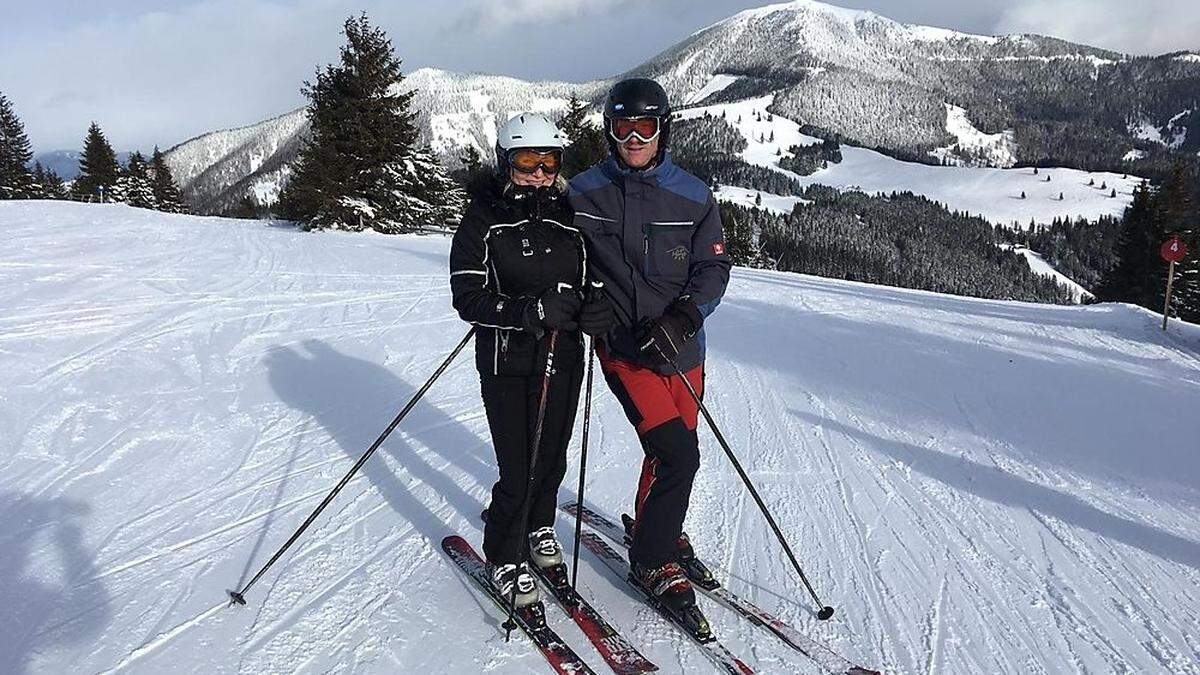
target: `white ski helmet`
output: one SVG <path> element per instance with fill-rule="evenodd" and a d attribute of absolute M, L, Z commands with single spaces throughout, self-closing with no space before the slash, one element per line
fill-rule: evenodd
<path fill-rule="evenodd" d="M 549 119 L 541 113 L 526 112 L 514 116 L 499 128 L 496 147 L 497 165 L 502 173 L 508 173 L 508 152 L 519 148 L 530 148 L 550 150 L 563 150 L 568 143 L 566 135 Z"/>

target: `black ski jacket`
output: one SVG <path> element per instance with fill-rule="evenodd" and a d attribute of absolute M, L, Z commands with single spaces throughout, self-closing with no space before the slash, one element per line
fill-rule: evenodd
<path fill-rule="evenodd" d="M 450 255 L 450 279 L 454 307 L 462 319 L 479 326 L 475 342 L 478 372 L 493 375 L 529 376 L 542 370 L 549 338 L 529 322 L 534 312 L 526 311 L 541 294 L 564 284 L 583 293 L 587 272 L 586 251 L 582 236 L 572 225 L 573 215 L 562 184 L 532 193 L 500 183 L 472 200 L 453 239 Z M 559 334 L 554 363 L 567 366 L 582 360 L 582 336 L 576 331 Z"/>

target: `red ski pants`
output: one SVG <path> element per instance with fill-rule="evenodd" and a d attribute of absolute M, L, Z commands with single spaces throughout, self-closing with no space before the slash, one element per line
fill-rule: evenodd
<path fill-rule="evenodd" d="M 695 475 L 699 467 L 697 428 L 698 406 L 679 375 L 662 375 L 653 370 L 611 357 L 601 348 L 598 353 L 606 381 L 622 405 L 627 416 L 636 429 L 644 451 L 642 469 L 635 500 L 636 523 L 630 553 L 631 560 L 655 568 L 677 558 L 677 542 L 681 534 Z M 699 395 L 703 395 L 704 376 L 702 364 L 685 374 Z"/>

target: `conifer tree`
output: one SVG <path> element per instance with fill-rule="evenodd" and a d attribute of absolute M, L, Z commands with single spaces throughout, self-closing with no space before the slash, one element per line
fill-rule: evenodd
<path fill-rule="evenodd" d="M 92 122 L 88 130 L 84 143 L 84 149 L 79 163 L 80 173 L 73 185 L 72 191 L 77 194 L 98 197 L 111 192 L 121 174 L 121 170 L 114 151 L 97 123 Z"/>
<path fill-rule="evenodd" d="M 306 82 L 302 91 L 308 99 L 309 135 L 293 167 L 293 172 L 279 199 L 279 214 L 301 223 L 302 227 L 356 230 L 372 228 L 382 232 L 397 232 L 429 225 L 446 225 L 458 222 L 465 204 L 465 194 L 427 148 L 418 146 L 418 128 L 411 108 L 414 91 L 404 91 L 401 64 L 383 30 L 372 25 L 365 14 L 347 19 L 343 28 L 346 39 L 337 65 L 331 64 L 318 71 L 314 82 Z"/>
<path fill-rule="evenodd" d="M 569 145 L 565 153 L 562 175 L 566 178 L 570 178 L 604 159 L 608 153 L 608 145 L 604 135 L 605 131 L 587 119 L 589 106 L 573 94 L 569 100 L 567 110 L 564 115 L 558 122 L 558 126 L 568 138 Z"/>
<path fill-rule="evenodd" d="M 125 169 L 117 180 L 112 192 L 112 200 L 116 202 L 123 202 L 138 208 L 156 209 L 158 205 L 149 174 L 149 169 L 144 157 L 140 152 L 135 151 L 130 156 Z"/>
<path fill-rule="evenodd" d="M 1159 249 L 1163 237 L 1161 229 L 1156 221 L 1154 200 L 1150 187 L 1144 183 L 1134 190 L 1133 202 L 1125 213 L 1117 247 L 1118 263 L 1105 274 L 1096 292 L 1097 299 L 1104 301 L 1128 302 L 1152 309 L 1157 304 L 1160 311 L 1165 289 L 1164 267 L 1159 256 Z"/>
<path fill-rule="evenodd" d="M 45 199 L 67 199 L 68 193 L 63 180 L 52 168 L 43 168 L 42 176 L 40 180 L 42 187 L 42 193 Z"/>
<path fill-rule="evenodd" d="M 494 170 L 492 166 L 484 162 L 483 156 L 473 144 L 465 147 L 459 159 L 463 167 L 451 174 L 470 196 L 477 196 L 485 193 L 494 181 Z"/>
<path fill-rule="evenodd" d="M 156 145 L 149 167 L 149 172 L 153 194 L 158 210 L 174 213 L 186 213 L 188 209 L 181 190 L 175 181 L 169 167 L 166 163 L 164 155 Z"/>
<path fill-rule="evenodd" d="M 40 161 L 35 161 L 33 168 L 30 170 L 31 182 L 31 192 L 37 198 L 45 198 L 45 182 L 46 172 Z"/>
<path fill-rule="evenodd" d="M 39 189 L 34 187 L 34 178 L 28 167 L 33 155 L 30 143 L 25 133 L 24 128 L 11 103 L 4 95 L 0 92 L 0 199 L 26 199 L 38 196 Z"/>

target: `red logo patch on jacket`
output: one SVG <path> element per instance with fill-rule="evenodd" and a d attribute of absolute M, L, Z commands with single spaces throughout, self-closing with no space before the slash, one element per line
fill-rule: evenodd
<path fill-rule="evenodd" d="M 722 242 L 717 242 L 712 245 L 713 255 L 721 255 L 725 254 L 725 244 Z"/>

